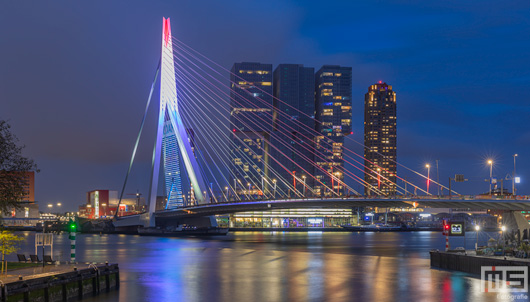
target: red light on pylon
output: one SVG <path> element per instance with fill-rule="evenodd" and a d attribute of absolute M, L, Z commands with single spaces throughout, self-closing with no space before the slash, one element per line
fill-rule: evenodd
<path fill-rule="evenodd" d="M 450 227 L 447 223 L 445 226 L 444 224 L 444 229 L 447 230 L 449 230 Z"/>
<path fill-rule="evenodd" d="M 233 129 L 233 132 L 236 132 L 236 129 Z"/>

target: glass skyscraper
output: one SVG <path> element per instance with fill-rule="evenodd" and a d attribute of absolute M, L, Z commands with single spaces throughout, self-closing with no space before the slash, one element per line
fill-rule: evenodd
<path fill-rule="evenodd" d="M 325 196 L 331 196 L 344 193 L 344 168 L 343 151 L 344 137 L 351 134 L 352 129 L 351 125 L 352 113 L 351 109 L 352 95 L 352 68 L 333 65 L 324 65 L 315 75 L 315 92 L 316 126 L 316 130 L 321 134 L 315 138 L 316 148 L 320 158 L 315 158 L 317 165 L 327 172 L 315 168 L 315 174 L 320 183 L 315 183 L 315 190 L 318 195 Z"/>
<path fill-rule="evenodd" d="M 380 82 L 369 87 L 368 91 L 365 95 L 365 106 L 364 139 L 365 151 L 364 155 L 365 161 L 365 181 L 370 185 L 364 189 L 366 195 L 395 194 L 396 189 L 397 155 L 396 102 L 396 93 L 392 90 L 392 86 Z"/>
<path fill-rule="evenodd" d="M 271 142 L 274 147 L 271 151 L 276 160 L 273 162 L 274 170 L 278 173 L 277 177 L 281 178 L 277 185 L 281 186 L 287 184 L 296 186 L 297 194 L 304 193 L 304 183 L 309 188 L 313 187 L 314 161 L 314 131 L 315 91 L 314 68 L 296 64 L 281 64 L 274 70 L 274 99 L 273 130 L 271 136 Z M 306 189 L 306 195 L 309 195 L 310 190 Z"/>
<path fill-rule="evenodd" d="M 267 64 L 245 62 L 234 64 L 231 70 L 230 82 L 231 88 L 230 115 L 230 121 L 232 129 L 230 150 L 232 162 L 230 168 L 230 184 L 242 198 L 259 195 L 263 189 L 264 176 L 268 176 L 270 130 L 272 130 L 272 64 Z"/>

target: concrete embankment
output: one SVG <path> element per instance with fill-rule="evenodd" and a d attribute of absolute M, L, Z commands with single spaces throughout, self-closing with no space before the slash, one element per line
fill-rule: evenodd
<path fill-rule="evenodd" d="M 82 269 L 71 265 L 58 266 L 51 270 L 43 270 L 39 272 L 34 269 L 22 269 L 9 272 L 14 275 L 2 278 L 0 301 L 41 302 L 45 302 L 66 301 L 72 299 L 82 299 L 83 297 L 94 296 L 102 292 L 106 292 L 119 288 L 119 268 L 117 264 L 105 265 L 107 264 L 99 265 L 91 265 L 87 268 Z"/>
<path fill-rule="evenodd" d="M 468 255 L 446 252 L 430 251 L 430 257 L 431 267 L 436 268 L 464 272 L 476 275 L 481 275 L 481 266 L 526 266 L 530 267 L 530 260 L 510 257 L 509 256 L 506 260 L 502 257 Z"/>

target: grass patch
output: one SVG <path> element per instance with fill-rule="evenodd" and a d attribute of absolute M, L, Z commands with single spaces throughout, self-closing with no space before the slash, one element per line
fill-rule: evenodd
<path fill-rule="evenodd" d="M 42 266 L 42 263 L 32 263 L 14 262 L 7 262 L 7 267 L 8 271 L 25 268 Z"/>

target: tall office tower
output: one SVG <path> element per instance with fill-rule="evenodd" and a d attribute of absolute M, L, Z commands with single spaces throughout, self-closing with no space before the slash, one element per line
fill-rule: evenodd
<path fill-rule="evenodd" d="M 364 155 L 365 161 L 365 181 L 370 185 L 365 188 L 365 195 L 390 194 L 395 194 L 396 190 L 396 174 L 397 170 L 396 161 L 397 157 L 396 102 L 396 93 L 392 90 L 392 86 L 386 84 L 381 82 L 370 86 L 365 96 L 365 106 L 364 139 L 365 151 Z"/>
<path fill-rule="evenodd" d="M 314 93 L 315 89 L 314 68 L 296 64 L 281 64 L 274 70 L 274 96 L 273 131 L 271 135 L 272 153 L 275 159 L 272 164 L 277 175 L 271 175 L 275 178 L 280 178 L 279 186 L 294 185 L 292 189 L 285 188 L 292 196 L 305 193 L 309 197 L 313 185 L 314 163 L 314 116 L 315 104 Z M 291 192 L 295 187 L 297 192 Z"/>
<path fill-rule="evenodd" d="M 270 133 L 272 129 L 272 64 L 267 64 L 243 62 L 234 64 L 231 71 L 230 82 L 231 87 L 230 120 L 232 131 L 230 149 L 232 163 L 230 167 L 230 184 L 241 198 L 249 198 L 261 194 L 265 183 L 265 176 L 268 176 Z"/>
<path fill-rule="evenodd" d="M 315 74 L 316 104 L 316 130 L 321 134 L 315 138 L 317 153 L 315 157 L 315 162 L 322 168 L 315 169 L 315 175 L 319 181 L 315 185 L 315 192 L 321 196 L 334 196 L 337 194 L 341 195 L 345 193 L 344 177 L 343 145 L 345 136 L 351 134 L 352 129 L 351 125 L 352 113 L 351 109 L 352 95 L 352 68 L 333 65 L 325 65 Z"/>
<path fill-rule="evenodd" d="M 167 111 L 166 113 L 164 123 L 162 144 L 165 186 L 165 192 L 167 198 L 166 209 L 172 209 L 184 206 L 183 192 L 181 180 L 180 159 L 180 154 L 175 133 L 171 123 Z"/>

